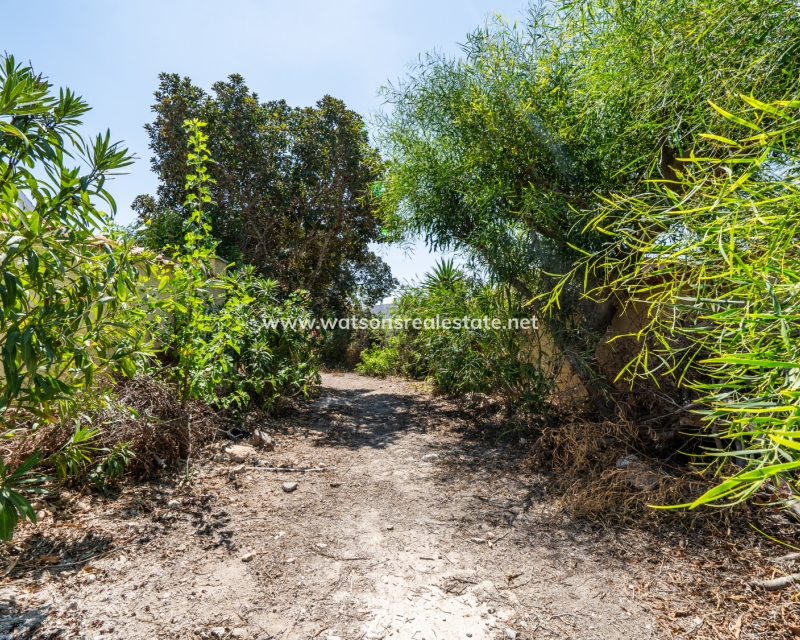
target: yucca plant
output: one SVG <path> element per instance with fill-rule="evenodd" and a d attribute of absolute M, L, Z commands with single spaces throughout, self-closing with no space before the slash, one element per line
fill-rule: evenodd
<path fill-rule="evenodd" d="M 441 259 L 437 261 L 431 271 L 425 274 L 422 284 L 428 291 L 433 291 L 438 288 L 453 289 L 459 281 L 464 280 L 464 274 L 462 270 L 456 267 L 453 258 L 449 259 Z"/>

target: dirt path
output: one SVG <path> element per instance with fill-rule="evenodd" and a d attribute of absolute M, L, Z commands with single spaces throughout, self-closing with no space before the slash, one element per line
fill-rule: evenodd
<path fill-rule="evenodd" d="M 116 551 L 73 574 L 49 575 L 9 587 L 16 601 L 17 621 L 0 628 L 0 637 L 52 637 L 115 638 L 197 638 L 234 637 L 296 639 L 319 638 L 395 638 L 422 640 L 512 638 L 654 638 L 662 635 L 647 604 L 637 598 L 641 575 L 615 558 L 586 525 L 554 526 L 543 480 L 516 471 L 516 460 L 506 451 L 467 442 L 457 435 L 458 413 L 404 381 L 372 379 L 348 374 L 324 376 L 320 398 L 275 430 L 279 447 L 240 468 L 219 461 L 202 463 L 189 485 L 142 486 L 95 516 L 113 532 Z M 325 471 L 275 473 L 263 469 L 280 465 L 325 467 Z M 295 492 L 284 492 L 282 482 L 298 482 Z"/>

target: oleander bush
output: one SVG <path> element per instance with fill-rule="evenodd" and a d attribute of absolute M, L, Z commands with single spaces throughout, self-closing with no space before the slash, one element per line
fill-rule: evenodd
<path fill-rule="evenodd" d="M 19 519 L 35 521 L 35 514 L 26 497 L 53 482 L 85 481 L 105 491 L 131 465 L 144 470 L 188 457 L 213 432 L 214 408 L 240 415 L 251 407 L 274 408 L 280 396 L 306 395 L 318 379 L 310 332 L 301 322 L 295 330 L 269 322 L 277 318 L 303 320 L 309 316 L 308 301 L 303 292 L 280 295 L 277 283 L 259 278 L 247 267 L 215 276 L 212 267 L 215 247 L 204 211 L 210 204 L 208 166 L 210 162 L 201 121 L 186 121 L 189 149 L 183 241 L 164 257 L 134 246 L 134 236 L 113 224 L 114 203 L 107 181 L 131 163 L 132 157 L 106 134 L 86 142 L 78 129 L 89 106 L 68 89 L 55 96 L 46 80 L 10 57 L 0 58 L 0 347 L 3 369 L 0 378 L 0 437 L 5 445 L 0 461 L 0 539 L 10 539 Z M 154 387 L 175 398 L 153 410 Z M 121 385 L 121 394 L 114 389 L 123 379 L 151 382 Z"/>

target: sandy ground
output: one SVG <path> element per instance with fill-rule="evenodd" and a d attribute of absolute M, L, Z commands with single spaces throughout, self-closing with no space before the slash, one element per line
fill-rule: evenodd
<path fill-rule="evenodd" d="M 459 414 L 405 381 L 371 379 L 351 374 L 325 374 L 319 399 L 271 429 L 279 446 L 272 452 L 259 451 L 242 465 L 222 460 L 222 453 L 197 462 L 191 482 L 165 480 L 128 489 L 120 499 L 73 505 L 73 519 L 63 518 L 58 529 L 75 536 L 75 546 L 92 551 L 61 572 L 43 571 L 6 583 L 0 590 L 0 638 L 226 638 L 335 639 L 390 638 L 422 640 L 522 638 L 639 639 L 692 636 L 704 618 L 677 610 L 680 587 L 671 587 L 663 565 L 676 554 L 667 548 L 651 565 L 625 559 L 625 549 L 610 543 L 606 531 L 556 515 L 543 477 L 519 472 L 516 459 L 505 450 L 465 441 L 457 432 Z M 728 637 L 738 638 L 742 621 L 726 620 Z M 275 472 L 267 469 L 277 467 L 323 469 L 303 472 Z M 62 540 L 59 552 L 62 569 L 69 550 Z M 296 491 L 284 492 L 284 482 L 297 482 Z"/>

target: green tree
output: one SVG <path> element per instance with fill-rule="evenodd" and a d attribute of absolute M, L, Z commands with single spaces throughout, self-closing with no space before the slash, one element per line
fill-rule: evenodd
<path fill-rule="evenodd" d="M 149 245 L 181 243 L 179 235 L 164 243 L 169 234 L 178 232 L 174 217 L 185 220 L 189 214 L 183 203 L 183 186 L 187 176 L 185 118 L 197 118 L 207 123 L 209 154 L 215 160 L 208 170 L 213 179 L 208 216 L 221 258 L 254 265 L 262 275 L 278 280 L 287 291 L 310 290 L 313 300 L 341 306 L 361 278 L 374 272 L 376 257 L 368 248 L 368 242 L 379 239 L 379 220 L 371 200 L 365 196 L 379 166 L 379 157 L 369 143 L 363 120 L 340 101 L 326 95 L 314 108 L 291 108 L 283 101 L 260 102 L 238 74 L 214 85 L 212 95 L 174 74 L 162 74 L 156 97 L 154 122 L 146 126 L 154 154 L 151 165 L 161 180 L 157 198 L 139 197 L 134 204 L 142 220 L 151 220 Z M 385 295 L 380 272 L 372 287 Z M 351 283 L 344 296 L 341 291 L 342 283 Z"/>
<path fill-rule="evenodd" d="M 525 21 L 512 25 L 498 19 L 469 35 L 460 59 L 428 54 L 399 84 L 386 86 L 382 92 L 391 110 L 377 121 L 387 169 L 379 182 L 380 202 L 394 238 L 422 235 L 433 248 L 458 250 L 516 289 L 538 309 L 560 349 L 584 383 L 597 409 L 608 418 L 615 414 L 609 393 L 614 373 L 602 370 L 595 355 L 620 305 L 602 286 L 604 275 L 586 269 L 565 280 L 556 276 L 571 272 L 576 260 L 603 247 L 607 237 L 595 227 L 585 228 L 587 220 L 602 208 L 608 194 L 636 192 L 653 179 L 676 180 L 684 162 L 678 158 L 691 148 L 699 155 L 716 154 L 716 146 L 699 135 L 711 129 L 723 137 L 736 125 L 706 106 L 708 100 L 731 111 L 742 93 L 757 92 L 760 100 L 777 100 L 796 93 L 800 79 L 797 66 L 800 25 L 797 5 L 790 1 L 746 0 L 735 4 L 720 0 L 580 0 L 555 9 L 533 5 Z M 556 288 L 558 295 L 548 307 L 539 297 Z"/>

